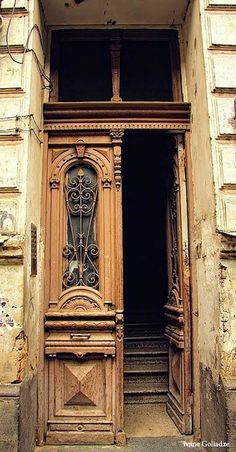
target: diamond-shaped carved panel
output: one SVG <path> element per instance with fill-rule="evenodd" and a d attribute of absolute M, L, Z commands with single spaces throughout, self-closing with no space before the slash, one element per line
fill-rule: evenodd
<path fill-rule="evenodd" d="M 65 378 L 64 405 L 75 405 L 98 406 L 100 407 L 101 403 L 101 386 L 103 377 L 103 369 L 101 369 L 101 362 L 97 361 L 93 362 L 89 361 L 91 362 L 78 364 L 76 363 L 65 364 Z"/>
<path fill-rule="evenodd" d="M 72 359 L 57 359 L 55 365 L 55 407 L 54 416 L 62 415 L 69 416 L 86 416 L 90 413 L 89 415 L 102 416 L 106 415 L 107 399 L 106 390 L 107 372 L 108 372 L 106 360 L 102 359 L 86 359 L 82 360 Z"/>

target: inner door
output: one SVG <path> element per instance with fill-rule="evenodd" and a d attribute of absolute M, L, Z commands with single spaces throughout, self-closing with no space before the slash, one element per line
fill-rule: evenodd
<path fill-rule="evenodd" d="M 167 411 L 179 429 L 182 434 L 192 434 L 192 402 L 191 369 L 191 351 L 190 328 L 190 274 L 189 253 L 188 230 L 187 192 L 186 185 L 185 149 L 182 135 L 176 136 L 176 146 L 172 155 L 168 183 L 167 235 L 168 280 L 168 295 L 165 310 L 166 321 L 165 334 L 169 341 L 169 383 L 167 407 Z"/>
<path fill-rule="evenodd" d="M 46 443 L 51 444 L 110 444 L 124 441 L 123 424 L 123 332 L 121 210 L 120 143 L 120 132 L 114 131 L 110 133 L 91 134 L 49 135 L 47 151 L 48 168 L 47 177 L 47 221 L 46 272 L 48 276 L 45 293 L 46 302 L 45 325 L 45 390 L 46 398 L 45 415 L 46 421 L 45 425 Z"/>
<path fill-rule="evenodd" d="M 191 376 L 189 315 L 190 307 L 188 241 L 187 200 L 185 166 L 185 152 L 182 135 L 161 134 L 154 131 L 130 131 L 125 133 L 122 151 L 123 191 L 124 280 L 125 346 L 124 374 L 125 404 L 129 405 L 136 404 L 141 417 L 143 404 L 148 404 L 150 410 L 156 410 L 150 404 L 166 404 L 168 413 L 182 433 L 188 434 L 192 432 L 191 399 Z M 132 412 L 132 407 L 127 406 L 127 413 Z M 160 413 L 162 409 L 159 405 Z"/>

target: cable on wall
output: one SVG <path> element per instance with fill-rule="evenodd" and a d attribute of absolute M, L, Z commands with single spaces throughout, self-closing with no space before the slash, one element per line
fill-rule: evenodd
<path fill-rule="evenodd" d="M 18 60 L 12 55 L 9 42 L 9 35 L 11 24 L 14 14 L 17 0 L 14 0 L 14 3 L 9 21 L 6 32 L 6 40 L 7 50 L 10 57 L 13 62 L 23 65 L 24 64 L 25 56 L 27 52 L 32 52 L 33 55 L 40 74 L 43 89 L 47 89 L 51 91 L 52 89 L 52 84 L 50 78 L 47 76 L 43 67 L 39 60 L 39 59 L 36 53 L 33 48 L 28 48 L 29 41 L 32 33 L 35 29 L 37 31 L 43 51 L 44 51 L 44 47 L 42 35 L 40 30 L 37 24 L 34 24 L 30 30 L 27 37 L 26 43 L 24 47 L 24 49 L 23 56 L 21 61 Z"/>

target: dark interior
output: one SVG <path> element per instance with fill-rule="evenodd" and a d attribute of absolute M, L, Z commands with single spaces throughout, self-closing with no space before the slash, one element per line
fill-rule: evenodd
<path fill-rule="evenodd" d="M 125 323 L 163 323 L 163 306 L 166 302 L 167 292 L 166 230 L 167 179 L 170 166 L 170 152 L 173 147 L 173 137 L 155 132 L 137 132 L 131 131 L 125 133 L 122 149 L 123 217 L 123 241 L 124 263 L 124 295 Z"/>
<path fill-rule="evenodd" d="M 169 43 L 164 41 L 126 41 L 122 43 L 121 58 L 121 81 L 120 87 L 121 97 L 123 101 L 173 101 L 172 91 L 170 55 Z"/>
<path fill-rule="evenodd" d="M 52 52 L 53 58 L 52 66 L 58 73 L 58 100 L 66 102 L 87 101 L 110 101 L 112 97 L 112 75 L 109 32 L 99 31 L 91 34 L 88 30 L 83 32 L 79 31 L 75 34 L 66 33 L 65 40 L 61 39 L 57 42 L 56 34 L 52 41 L 57 43 L 59 53 L 53 48 Z M 170 45 L 168 40 L 159 40 L 154 37 L 147 40 L 130 39 L 120 31 L 121 44 L 120 57 L 120 92 L 122 100 L 127 101 L 173 101 L 170 53 Z"/>
<path fill-rule="evenodd" d="M 59 101 L 110 101 L 112 94 L 111 61 L 110 60 L 109 45 L 108 41 L 96 41 L 88 42 L 80 41 L 74 42 L 62 42 L 59 51 L 59 69 L 58 73 L 59 79 Z"/>

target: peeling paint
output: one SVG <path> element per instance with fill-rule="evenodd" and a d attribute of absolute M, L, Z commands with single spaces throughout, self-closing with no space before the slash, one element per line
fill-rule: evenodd
<path fill-rule="evenodd" d="M 0 306 L 1 310 L 0 317 L 0 327 L 1 328 L 5 327 L 10 327 L 12 328 L 15 324 L 15 322 L 12 316 L 7 312 L 7 307 L 8 309 L 9 302 L 8 298 L 2 297 L 0 297 Z M 0 330 L 0 336 L 3 335 L 1 329 Z"/>

